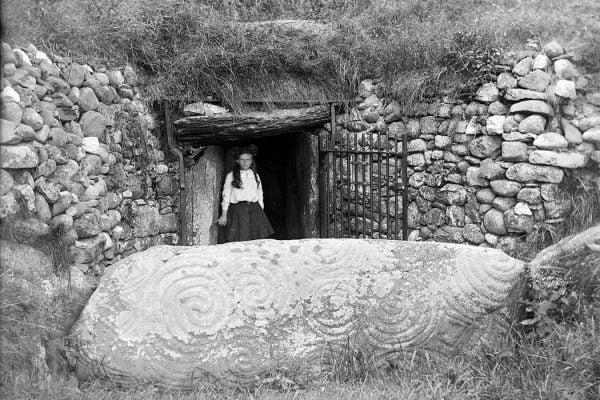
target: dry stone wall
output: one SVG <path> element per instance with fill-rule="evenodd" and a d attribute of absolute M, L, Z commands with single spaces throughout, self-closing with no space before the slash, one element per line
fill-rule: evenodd
<path fill-rule="evenodd" d="M 336 132 L 378 138 L 355 143 L 366 150 L 374 142 L 401 148 L 402 135 L 408 135 L 409 188 L 408 220 L 410 239 L 465 243 L 509 249 L 542 224 L 560 224 L 572 206 L 560 196 L 560 185 L 576 176 L 598 187 L 598 163 L 600 159 L 600 92 L 575 67 L 560 45 L 554 41 L 538 53 L 523 54 L 498 75 L 496 81 L 481 86 L 471 101 L 458 100 L 450 94 L 441 99 L 406 109 L 384 99 L 382 85 L 366 80 L 359 88 L 361 103 L 347 114 L 338 116 Z M 179 244 L 177 165 L 166 162 L 155 119 L 138 94 L 136 73 L 129 67 L 114 70 L 77 64 L 66 58 L 46 55 L 32 46 L 14 48 L 2 43 L 2 65 L 0 137 L 0 220 L 26 210 L 54 229 L 60 226 L 70 243 L 77 266 L 100 275 L 104 266 L 132 253 L 159 244 Z M 374 195 L 338 203 L 339 209 L 383 209 L 391 205 L 371 204 Z M 390 226 L 401 217 L 401 206 L 397 204 L 392 220 L 380 223 Z M 378 185 L 379 194 L 396 190 L 399 182 L 390 182 L 389 187 Z M 354 222 L 354 229 L 358 235 L 375 236 Z M 381 165 L 390 165 L 390 160 L 381 159 Z"/>
<path fill-rule="evenodd" d="M 360 104 L 344 115 L 338 116 L 336 131 L 342 135 L 364 137 L 375 135 L 376 139 L 359 141 L 355 145 L 359 151 L 369 151 L 372 143 L 389 145 L 390 149 L 402 150 L 402 135 L 408 135 L 408 215 L 409 239 L 464 243 L 497 247 L 510 251 L 517 243 L 542 224 L 560 224 L 571 210 L 571 204 L 560 194 L 565 180 L 581 179 L 598 192 L 600 188 L 600 94 L 583 74 L 579 73 L 571 61 L 572 55 L 566 53 L 558 42 L 550 42 L 538 52 L 526 52 L 514 57 L 514 61 L 505 65 L 495 81 L 484 84 L 478 89 L 472 101 L 457 100 L 450 95 L 429 103 L 419 103 L 409 109 L 402 108 L 396 101 L 385 103 L 383 85 L 366 79 L 359 87 Z M 398 188 L 398 182 L 390 181 L 382 185 L 377 181 L 375 192 L 355 199 L 343 199 L 344 204 L 337 204 L 338 209 L 356 209 L 377 210 L 377 201 Z M 344 223 L 359 236 L 376 236 L 366 228 L 352 222 L 352 217 L 346 216 Z M 401 216 L 401 207 L 394 207 L 398 212 L 383 223 L 388 226 Z M 382 159 L 380 163 L 384 166 L 391 163 L 399 166 L 401 162 Z M 353 160 L 340 160 L 344 166 Z M 370 167 L 377 170 L 377 162 Z"/>
<path fill-rule="evenodd" d="M 159 244 L 175 244 L 179 243 L 178 188 L 175 176 L 176 166 L 166 162 L 157 134 L 157 125 L 151 113 L 141 100 L 137 87 L 137 76 L 131 67 L 110 70 L 83 65 L 58 56 L 49 56 L 30 45 L 23 48 L 14 48 L 2 43 L 2 64 L 0 140 L 0 219 L 5 220 L 16 214 L 33 214 L 51 228 L 58 228 L 70 243 L 75 265 L 83 271 L 101 275 L 104 266 L 132 253 Z"/>

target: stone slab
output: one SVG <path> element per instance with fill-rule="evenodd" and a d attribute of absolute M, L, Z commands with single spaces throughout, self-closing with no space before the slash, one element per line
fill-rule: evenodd
<path fill-rule="evenodd" d="M 519 113 L 528 114 L 539 114 L 547 118 L 554 115 L 554 111 L 552 107 L 547 103 L 541 100 L 526 100 L 514 104 L 511 106 L 510 111 L 511 114 Z"/>
<path fill-rule="evenodd" d="M 439 243 L 348 239 L 305 239 L 284 241 L 266 240 L 191 247 L 158 246 L 132 255 L 109 267 L 71 332 L 78 355 L 77 374 L 82 379 L 108 378 L 116 384 L 131 385 L 143 382 L 174 388 L 190 388 L 199 381 L 217 382 L 225 386 L 253 385 L 276 370 L 283 371 L 290 379 L 308 381 L 329 371 L 335 363 L 343 361 L 349 343 L 384 363 L 415 349 L 432 349 L 443 353 L 455 351 L 452 345 L 468 340 L 474 326 L 492 311 L 500 308 L 523 271 L 523 263 L 495 249 Z"/>
<path fill-rule="evenodd" d="M 536 165 L 525 163 L 519 163 L 513 165 L 506 170 L 506 177 L 509 179 L 524 183 L 531 182 L 559 183 L 563 180 L 564 172 L 560 169 L 552 166 Z"/>
<path fill-rule="evenodd" d="M 544 150 L 534 150 L 529 155 L 529 162 L 533 164 L 537 164 L 554 166 L 572 169 L 582 168 L 587 165 L 590 159 L 590 155 L 583 154 L 575 151 L 559 152 Z"/>

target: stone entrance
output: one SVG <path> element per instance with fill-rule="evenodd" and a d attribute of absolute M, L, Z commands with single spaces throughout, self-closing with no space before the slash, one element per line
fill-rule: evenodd
<path fill-rule="evenodd" d="M 182 243 L 186 245 L 205 245 L 221 243 L 219 228 L 215 222 L 219 216 L 223 183 L 234 162 L 231 148 L 253 144 L 258 147 L 257 166 L 264 188 L 265 211 L 276 232 L 273 239 L 294 239 L 319 237 L 319 212 L 318 173 L 319 157 L 317 129 L 330 119 L 330 108 L 321 105 L 303 108 L 278 109 L 270 111 L 254 111 L 243 114 L 232 114 L 223 108 L 202 103 L 194 103 L 183 108 L 185 117 L 174 121 L 172 125 L 180 145 L 194 149 L 191 154 L 204 147 L 202 154 L 189 159 L 183 175 L 185 188 L 182 192 L 180 213 L 182 232 Z"/>
<path fill-rule="evenodd" d="M 316 215 L 318 203 L 317 199 L 316 170 L 313 166 L 313 160 L 316 156 L 310 148 L 314 138 L 316 148 L 316 138 L 309 132 L 295 132 L 246 141 L 241 141 L 224 146 L 225 152 L 222 181 L 233 165 L 234 159 L 231 148 L 253 144 L 258 147 L 258 154 L 256 158 L 257 169 L 263 184 L 265 211 L 275 231 L 273 239 L 296 239 L 312 237 L 317 237 Z M 223 242 L 219 236 L 219 243 Z"/>
<path fill-rule="evenodd" d="M 222 185 L 234 162 L 231 148 L 253 144 L 258 147 L 257 170 L 263 182 L 265 211 L 276 232 L 272 238 L 277 239 L 294 239 L 318 237 L 318 196 L 317 173 L 318 158 L 317 137 L 309 131 L 303 131 L 208 146 L 194 165 L 186 169 L 185 178 L 186 188 L 182 203 L 182 230 L 188 244 L 215 244 L 223 242 L 221 229 L 213 222 L 218 218 L 220 211 Z"/>

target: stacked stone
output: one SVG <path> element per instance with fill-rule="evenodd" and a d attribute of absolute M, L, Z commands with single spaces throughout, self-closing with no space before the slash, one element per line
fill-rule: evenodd
<path fill-rule="evenodd" d="M 360 102 L 356 108 L 338 117 L 336 129 L 342 139 L 338 140 L 344 146 L 349 142 L 346 137 L 358 137 L 358 142 L 349 144 L 359 150 L 373 150 L 371 143 L 383 143 L 393 149 L 401 149 L 401 137 L 408 134 L 408 218 L 406 222 L 411 230 L 410 239 L 463 243 L 512 249 L 517 241 L 543 223 L 561 223 L 572 205 L 559 194 L 559 187 L 568 169 L 589 178 L 600 188 L 598 165 L 600 161 L 600 93 L 586 90 L 589 81 L 576 71 L 568 55 L 558 43 L 550 42 L 540 53 L 530 52 L 520 55 L 499 74 L 496 81 L 482 85 L 470 103 L 447 96 L 432 103 L 419 103 L 409 109 L 402 109 L 396 101 L 385 105 L 382 85 L 369 80 L 362 82 L 359 89 Z M 378 182 L 364 182 L 373 186 L 373 193 L 364 194 L 364 185 L 356 199 L 341 198 L 336 206 L 341 210 L 360 210 L 365 215 L 377 215 L 380 209 L 379 200 L 387 202 L 389 198 L 386 194 L 398 189 L 398 182 Z M 360 235 L 373 236 L 367 228 L 352 223 L 353 215 L 339 224 Z M 351 174 L 362 167 L 349 156 L 338 161 L 345 167 L 349 162 Z M 344 176 L 337 184 L 340 194 L 344 194 Z M 378 161 L 383 165 L 397 162 L 383 159 Z M 386 225 L 402 217 L 396 213 Z M 375 134 L 378 140 L 360 140 Z"/>
<path fill-rule="evenodd" d="M 14 49 L 2 42 L 2 64 L 0 140 L 0 218 L 4 219 L 21 211 L 32 213 L 52 228 L 62 227 L 65 239 L 70 242 L 76 265 L 82 270 L 101 274 L 104 266 L 123 256 L 159 243 L 173 243 L 178 241 L 178 222 L 173 205 L 177 190 L 173 182 L 173 168 L 166 165 L 157 139 L 152 133 L 155 125 L 136 88 L 137 76 L 130 66 L 119 70 L 96 69 L 56 56 L 50 57 L 32 45 Z M 139 162 L 143 151 L 145 163 Z"/>

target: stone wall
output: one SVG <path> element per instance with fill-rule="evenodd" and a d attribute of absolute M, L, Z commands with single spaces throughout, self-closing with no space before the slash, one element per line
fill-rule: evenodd
<path fill-rule="evenodd" d="M 2 57 L 0 160 L 0 220 L 16 214 L 33 214 L 52 228 L 60 227 L 64 237 L 70 242 L 75 264 L 83 271 L 101 275 L 105 266 L 125 256 L 157 244 L 177 244 L 179 240 L 178 203 L 178 187 L 175 177 L 177 166 L 166 162 L 158 137 L 158 130 L 153 116 L 141 100 L 137 87 L 137 76 L 131 67 L 110 70 L 78 64 L 66 58 L 49 56 L 30 45 L 24 48 L 12 48 L 3 42 Z"/>
<path fill-rule="evenodd" d="M 508 249 L 542 224 L 560 224 L 572 206 L 560 197 L 561 184 L 577 175 L 598 184 L 598 163 L 600 159 L 600 94 L 573 65 L 558 43 L 550 43 L 540 52 L 522 53 L 497 76 L 497 80 L 483 85 L 469 102 L 458 99 L 452 95 L 407 109 L 383 99 L 383 86 L 367 80 L 360 85 L 361 103 L 348 113 L 337 117 L 337 133 L 379 137 L 373 141 L 400 148 L 402 135 L 408 135 L 409 188 L 408 221 L 410 239 L 460 242 Z M 166 162 L 156 121 L 138 94 L 136 73 L 129 67 L 114 70 L 78 64 L 60 56 L 48 56 L 31 45 L 14 49 L 2 43 L 0 166 L 0 219 L 5 219 L 22 211 L 32 213 L 53 229 L 61 225 L 80 269 L 101 275 L 104 266 L 122 257 L 158 244 L 179 244 L 179 194 L 176 164 Z M 381 204 L 374 206 L 367 196 L 356 200 L 364 210 L 386 208 Z M 398 181 L 376 187 L 380 194 L 398 189 Z M 357 235 L 372 236 L 372 232 L 360 232 L 361 227 L 354 223 Z M 355 145 L 368 150 L 369 140 L 358 141 Z M 392 219 L 400 219 L 401 207 L 397 207 Z M 357 209 L 353 206 L 339 204 L 340 209 Z M 388 158 L 380 163 L 390 165 Z"/>
<path fill-rule="evenodd" d="M 600 94 L 570 61 L 572 57 L 557 42 L 551 42 L 538 51 L 523 52 L 513 57 L 513 61 L 497 67 L 503 70 L 496 80 L 482 85 L 470 101 L 457 100 L 451 93 L 442 99 L 417 104 L 409 109 L 403 108 L 395 101 L 385 103 L 383 85 L 369 80 L 360 83 L 359 92 L 361 102 L 353 109 L 337 118 L 337 132 L 343 137 L 356 135 L 359 139 L 355 145 L 359 151 L 369 150 L 372 142 L 402 150 L 402 135 L 408 135 L 408 224 L 411 240 L 430 240 L 499 247 L 510 252 L 517 242 L 542 224 L 560 224 L 571 210 L 571 204 L 561 196 L 560 189 L 566 180 L 581 179 L 600 191 L 598 167 L 600 160 Z M 376 199 L 386 199 L 384 192 L 393 193 L 399 183 L 391 180 L 381 185 L 379 179 L 373 193 L 338 203 L 338 209 L 365 209 L 365 214 L 379 207 Z M 355 226 L 352 216 L 346 215 L 344 223 L 357 235 L 376 236 L 365 227 Z M 401 217 L 401 207 L 397 207 L 397 213 L 383 223 L 388 226 Z M 381 165 L 401 165 L 399 160 L 381 159 Z M 340 163 L 345 167 L 354 161 L 344 157 Z M 370 168 L 377 171 L 378 165 L 376 161 Z"/>

